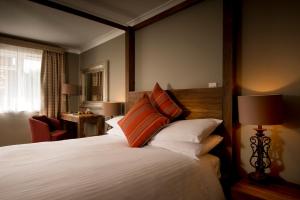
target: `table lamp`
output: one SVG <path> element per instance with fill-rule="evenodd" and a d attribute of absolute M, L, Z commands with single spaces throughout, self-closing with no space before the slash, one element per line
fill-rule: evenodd
<path fill-rule="evenodd" d="M 122 114 L 122 103 L 118 102 L 103 102 L 103 114 L 105 118 L 109 118 L 109 119 L 113 117 L 113 116 L 117 116 L 121 114 Z M 105 132 L 112 128 L 113 127 L 110 127 L 107 123 L 105 127 Z"/>
<path fill-rule="evenodd" d="M 79 87 L 77 85 L 69 84 L 62 84 L 62 89 L 61 93 L 67 95 L 67 97 L 71 96 L 72 95 L 79 95 Z M 67 112 L 68 112 L 70 107 L 69 102 L 70 102 L 68 98 L 67 101 Z"/>
<path fill-rule="evenodd" d="M 257 125 L 256 131 L 256 135 L 250 137 L 250 145 L 253 151 L 251 156 L 250 161 L 251 166 L 255 168 L 255 172 L 250 173 L 249 176 L 250 180 L 261 183 L 265 182 L 269 176 L 265 172 L 266 168 L 270 167 L 271 161 L 268 152 L 270 147 L 271 141 L 270 137 L 265 136 L 264 131 L 267 130 L 262 128 L 262 125 L 272 125 L 281 124 L 283 121 L 283 110 L 282 95 L 254 95 L 252 96 L 239 96 L 238 99 L 239 123 L 244 124 Z"/>
<path fill-rule="evenodd" d="M 103 102 L 103 115 L 106 117 L 111 117 L 120 115 L 122 112 L 122 103 L 120 102 Z"/>

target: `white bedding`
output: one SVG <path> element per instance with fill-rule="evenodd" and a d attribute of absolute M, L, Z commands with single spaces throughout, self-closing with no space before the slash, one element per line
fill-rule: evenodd
<path fill-rule="evenodd" d="M 47 142 L 31 144 L 9 146 L 0 148 L 0 200 L 7 200 L 84 200 L 177 200 L 212 200 L 225 199 L 216 173 L 216 169 L 212 164 L 212 158 L 204 157 L 197 161 L 183 155 L 159 148 L 154 147 L 134 148 L 129 148 L 125 141 L 115 136 L 107 135 L 93 137 L 55 142 Z"/>

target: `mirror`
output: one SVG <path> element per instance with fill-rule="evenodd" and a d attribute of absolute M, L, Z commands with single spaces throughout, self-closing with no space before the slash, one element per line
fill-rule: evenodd
<path fill-rule="evenodd" d="M 107 62 L 105 62 L 101 64 L 93 67 L 85 68 L 81 70 L 81 83 L 82 87 L 81 102 L 82 106 L 87 107 L 99 106 L 99 102 L 100 103 L 104 101 L 108 101 L 108 66 Z"/>
<path fill-rule="evenodd" d="M 90 73 L 86 73 L 85 78 L 85 85 L 86 95 L 85 97 L 87 101 L 103 101 L 103 93 L 100 91 L 103 91 L 103 71 L 99 71 L 99 72 Z"/>

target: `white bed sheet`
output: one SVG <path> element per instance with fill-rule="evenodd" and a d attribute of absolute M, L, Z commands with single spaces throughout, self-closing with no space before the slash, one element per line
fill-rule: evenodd
<path fill-rule="evenodd" d="M 220 159 L 217 157 L 213 155 L 209 154 L 205 154 L 200 157 L 200 160 L 202 160 L 202 162 L 209 162 L 209 163 L 211 166 L 215 174 L 218 178 L 221 178 L 220 163 Z"/>
<path fill-rule="evenodd" d="M 183 155 L 159 148 L 154 147 L 134 148 L 129 148 L 125 141 L 116 136 L 107 135 L 78 139 L 61 141 L 57 142 L 48 142 L 0 147 L 0 200 L 63 200 L 138 200 L 208 200 L 213 200 L 224 199 L 224 195 L 216 174 L 216 168 L 213 167 L 211 158 L 204 157 L 197 161 Z"/>

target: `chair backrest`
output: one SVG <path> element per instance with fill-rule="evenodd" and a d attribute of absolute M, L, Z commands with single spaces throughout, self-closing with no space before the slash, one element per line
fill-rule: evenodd
<path fill-rule="evenodd" d="M 37 142 L 50 141 L 51 139 L 51 137 L 48 125 L 45 123 L 41 121 L 31 118 L 30 117 L 29 122 L 31 131 L 32 141 L 33 142 Z"/>

